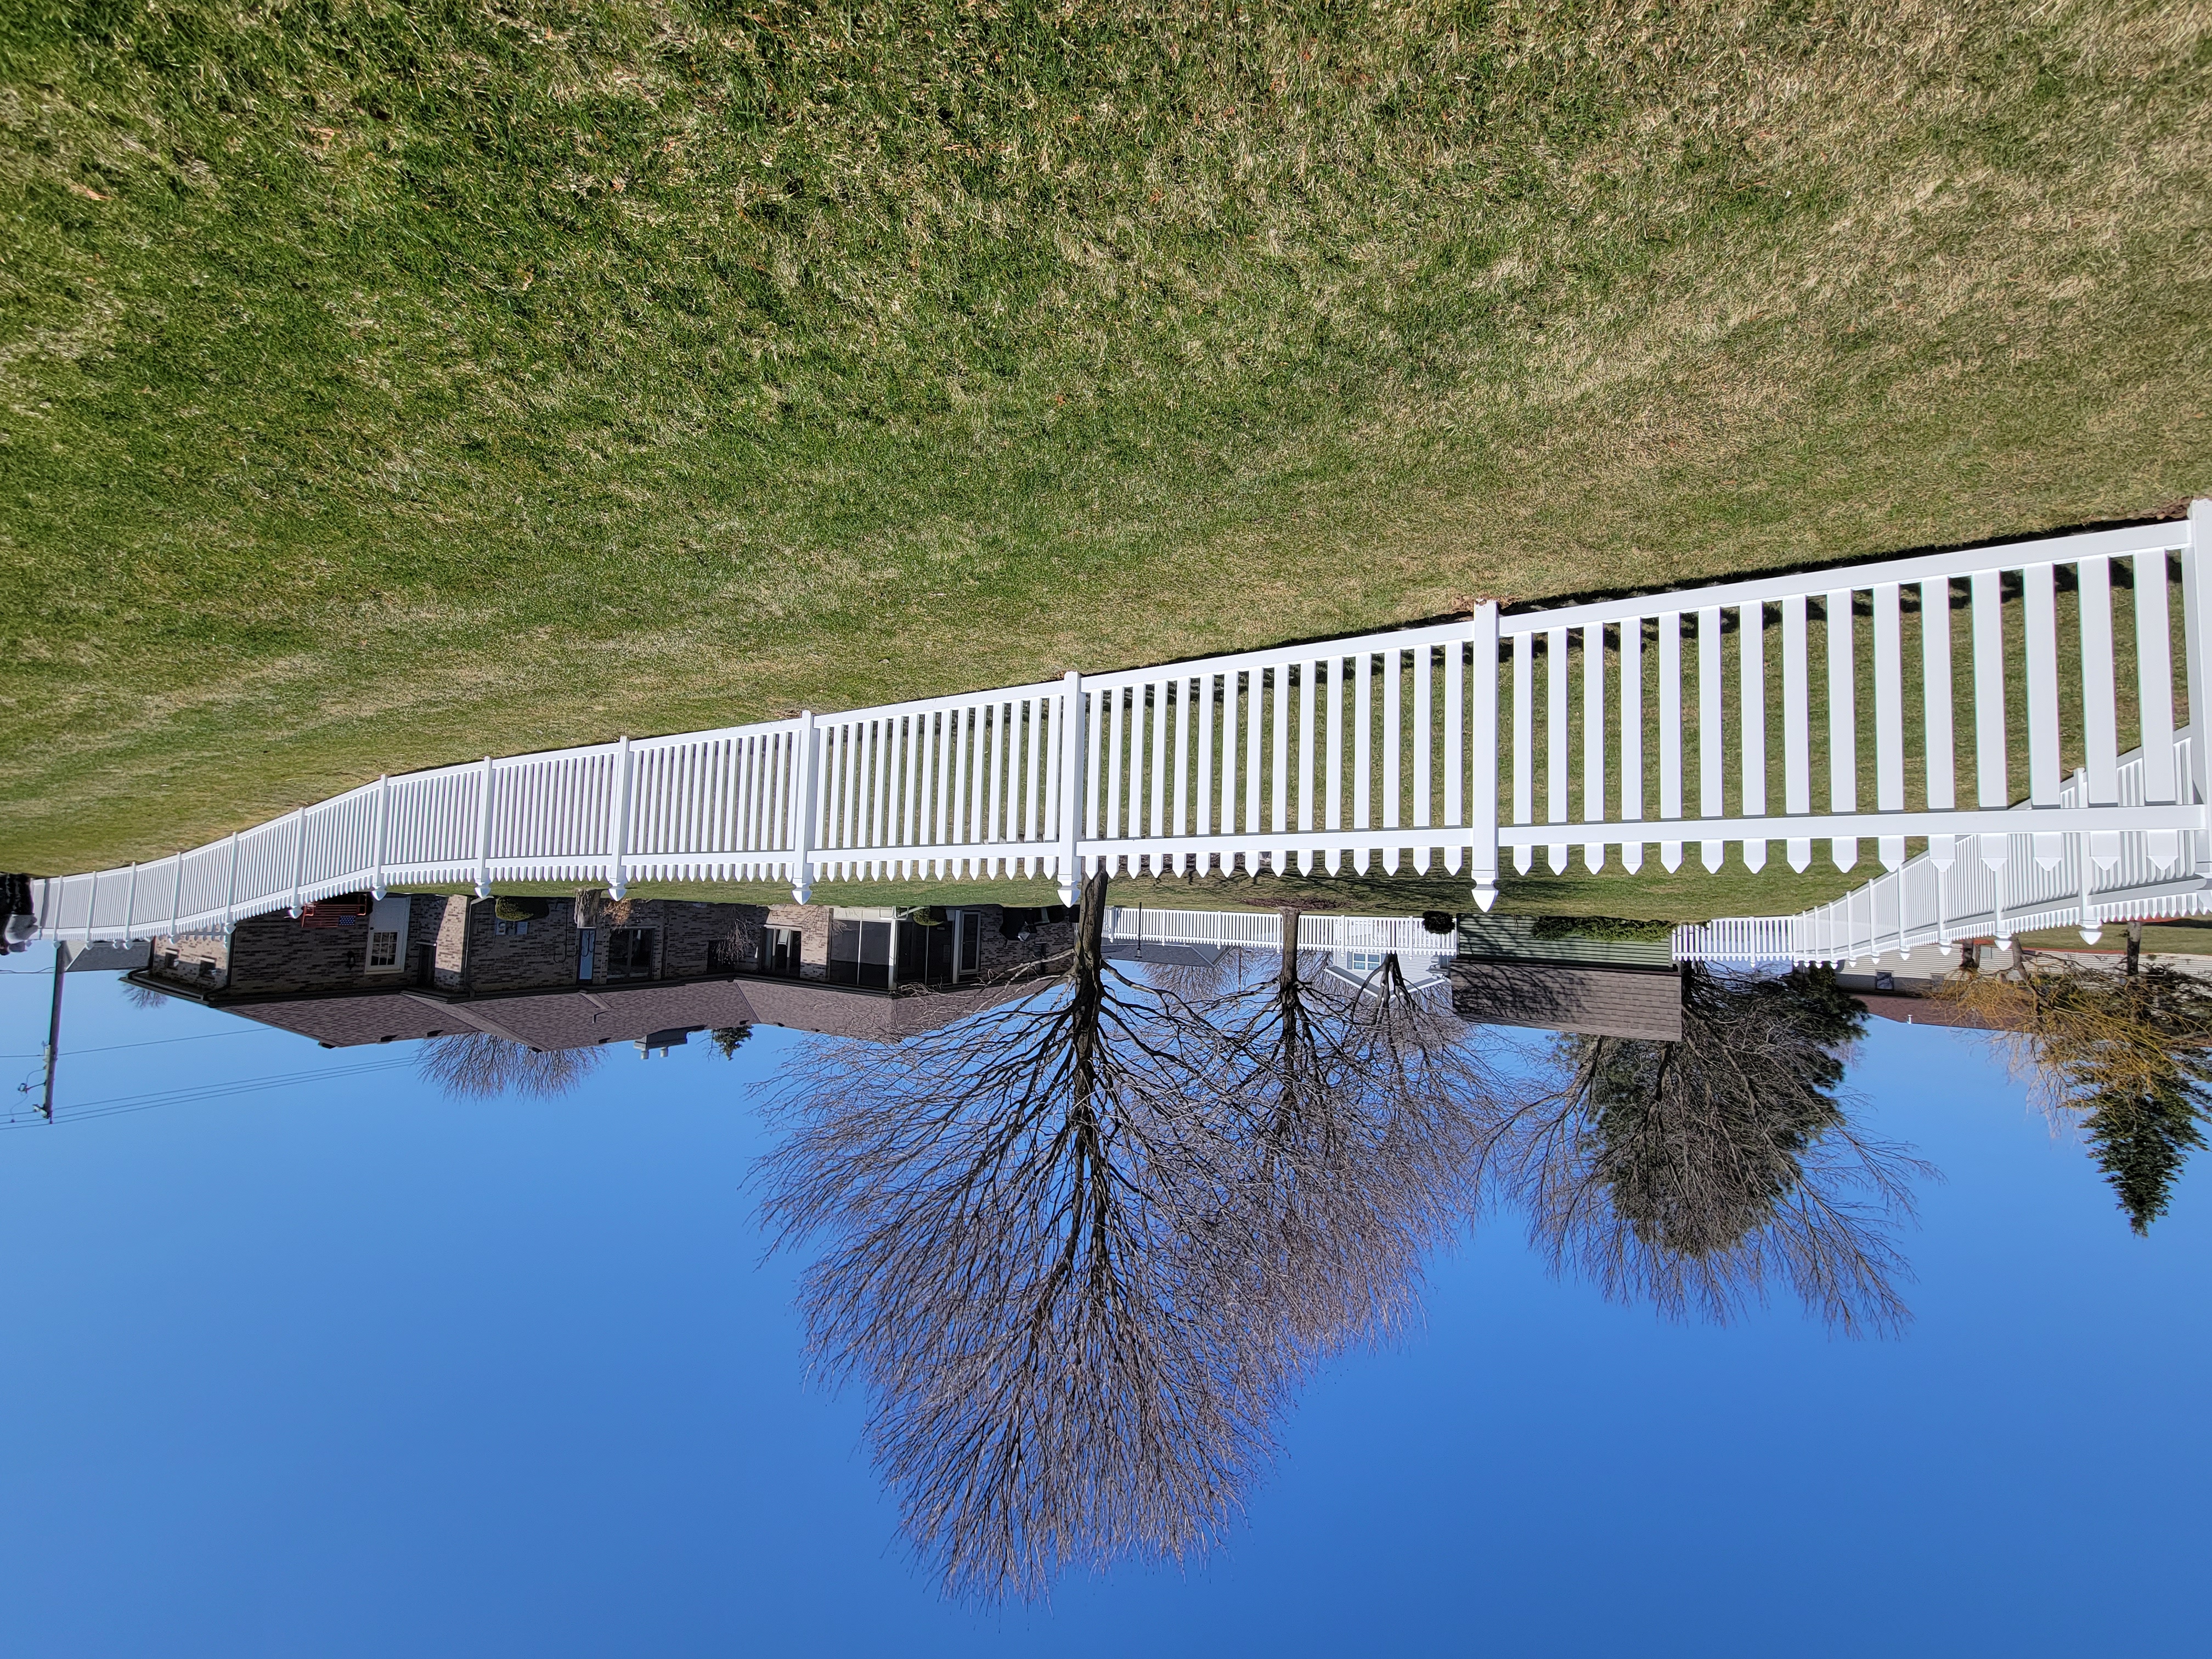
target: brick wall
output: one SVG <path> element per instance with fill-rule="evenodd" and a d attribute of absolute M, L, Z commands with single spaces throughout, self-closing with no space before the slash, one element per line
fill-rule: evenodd
<path fill-rule="evenodd" d="M 766 907 L 662 900 L 650 902 L 650 919 L 640 920 L 634 915 L 631 924 L 659 928 L 662 977 L 695 976 L 724 969 L 713 965 L 714 946 L 726 946 L 732 968 L 757 968 L 769 912 Z"/>
<path fill-rule="evenodd" d="M 413 975 L 404 960 L 399 971 L 368 972 L 367 954 L 370 931 L 367 921 L 345 927 L 307 927 L 282 911 L 240 921 L 228 945 L 219 938 L 183 939 L 173 951 L 165 945 L 155 951 L 149 972 L 201 989 L 222 988 L 239 996 L 344 988 L 375 988 L 412 982 Z M 408 930 L 410 950 L 435 926 L 442 900 L 418 896 L 409 901 Z"/>
<path fill-rule="evenodd" d="M 592 983 L 611 983 L 610 936 L 616 927 L 648 929 L 653 934 L 654 978 L 690 978 L 724 969 L 713 965 L 717 945 L 728 947 L 734 969 L 757 963 L 767 911 L 762 907 L 665 899 L 635 899 L 586 908 L 599 921 L 592 956 Z M 576 984 L 580 944 L 576 906 L 569 900 L 550 900 L 546 917 L 500 924 L 491 902 L 468 902 L 466 987 L 480 994 Z"/>
<path fill-rule="evenodd" d="M 549 915 L 526 921 L 501 922 L 495 915 L 496 900 L 466 902 L 467 949 L 465 985 L 471 992 L 481 994 L 573 987 L 577 981 L 579 941 L 571 901 L 548 900 Z"/>

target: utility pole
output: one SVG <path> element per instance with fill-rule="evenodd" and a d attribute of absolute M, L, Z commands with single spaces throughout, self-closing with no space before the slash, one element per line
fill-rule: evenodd
<path fill-rule="evenodd" d="M 56 942 L 49 1030 L 45 1053 L 45 1071 L 42 1110 L 46 1121 L 51 1124 L 54 1115 L 54 1094 L 62 1014 L 64 981 L 67 948 L 65 943 Z"/>

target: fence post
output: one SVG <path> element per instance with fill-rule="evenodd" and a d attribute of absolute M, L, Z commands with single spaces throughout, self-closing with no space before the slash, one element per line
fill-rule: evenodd
<path fill-rule="evenodd" d="M 135 908 L 135 898 L 139 866 L 135 860 L 130 866 L 124 922 L 124 943 L 127 945 L 134 940 Z"/>
<path fill-rule="evenodd" d="M 490 896 L 489 858 L 492 810 L 493 758 L 488 756 L 483 761 L 480 778 L 476 896 L 479 900 Z"/>
<path fill-rule="evenodd" d="M 88 946 L 94 942 L 100 872 L 96 872 L 92 874 L 88 900 L 87 915 L 84 930 L 84 942 Z"/>
<path fill-rule="evenodd" d="M 302 890 L 306 847 L 305 827 L 305 806 L 294 813 L 295 851 L 295 866 L 291 900 L 288 914 L 294 919 L 299 919 L 303 914 Z"/>
<path fill-rule="evenodd" d="M 389 775 L 380 775 L 378 782 L 378 800 L 373 870 L 372 890 L 374 897 L 380 901 L 387 896 L 388 890 L 385 872 L 387 853 L 389 809 Z"/>
<path fill-rule="evenodd" d="M 1493 600 L 1477 605 L 1470 624 L 1474 658 L 1470 665 L 1468 737 L 1473 770 L 1468 823 L 1474 900 L 1480 910 L 1489 912 L 1497 898 L 1498 870 L 1498 607 Z"/>
<path fill-rule="evenodd" d="M 797 738 L 799 751 L 794 759 L 796 788 L 793 795 L 792 845 L 793 849 L 792 889 L 794 903 L 805 904 L 811 902 L 812 877 L 811 853 L 817 814 L 817 744 L 815 718 L 811 710 L 802 711 Z"/>
<path fill-rule="evenodd" d="M 617 740 L 616 776 L 611 781 L 609 793 L 608 846 L 606 880 L 611 896 L 618 902 L 626 896 L 627 882 L 625 862 L 634 777 L 634 760 L 630 739 L 625 734 Z"/>
<path fill-rule="evenodd" d="M 1084 697 L 1080 672 L 1072 669 L 1064 674 L 1060 727 L 1060 822 L 1061 846 L 1059 864 L 1059 894 L 1063 905 L 1077 903 L 1082 883 L 1079 863 L 1084 802 Z"/>
<path fill-rule="evenodd" d="M 228 881 L 225 908 L 224 936 L 227 941 L 234 932 L 235 923 L 234 911 L 240 853 L 240 837 L 236 831 L 230 836 L 230 853 Z"/>
<path fill-rule="evenodd" d="M 172 946 L 175 945 L 180 917 L 181 886 L 185 853 L 181 851 L 174 856 L 175 863 L 173 888 L 171 924 L 168 935 Z"/>
<path fill-rule="evenodd" d="M 2185 622 L 2191 764 L 2200 803 L 2212 794 L 2212 769 L 2208 769 L 2208 758 L 2212 758 L 2212 660 L 2206 656 L 2212 648 L 2212 500 L 2200 498 L 2191 501 L 2189 514 L 2189 544 L 2183 558 Z M 2201 830 L 2193 833 L 2196 872 L 2204 873 L 2212 863 L 2212 838 Z"/>

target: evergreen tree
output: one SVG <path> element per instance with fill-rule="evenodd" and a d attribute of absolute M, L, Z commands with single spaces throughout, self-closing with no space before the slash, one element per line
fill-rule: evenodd
<path fill-rule="evenodd" d="M 2164 1215 L 2169 1205 L 2171 1187 L 2190 1152 L 2206 1145 L 2197 1122 L 2203 1115 L 2202 1093 L 2187 1083 L 2160 1083 L 2129 1094 L 2113 1093 L 2098 1097 L 2085 1121 L 2085 1137 L 2136 1235 L 2147 1236 L 2149 1223 Z"/>
<path fill-rule="evenodd" d="M 2142 965 L 2133 939 L 2120 971 L 2027 957 L 2006 975 L 1963 978 L 1945 988 L 1946 997 L 2004 1026 L 2018 1066 L 2040 1085 L 2048 1108 L 2080 1115 L 2085 1137 L 2132 1229 L 2140 1236 L 2168 1209 L 2172 1186 L 2190 1152 L 2206 1145 L 2199 1125 L 2212 1119 L 2212 987 L 2161 964 Z"/>

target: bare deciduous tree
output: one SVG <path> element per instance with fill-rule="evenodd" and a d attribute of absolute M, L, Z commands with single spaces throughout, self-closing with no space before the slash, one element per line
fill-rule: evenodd
<path fill-rule="evenodd" d="M 1493 1092 L 1493 1080 L 1462 1043 L 1465 1032 L 1443 1007 L 1410 992 L 1395 953 L 1358 986 L 1329 974 L 1325 956 L 1285 949 L 1268 974 L 1222 997 L 1205 1010 L 1224 1060 L 1215 1066 L 1220 1098 L 1244 1150 L 1242 1195 L 1224 1220 L 1242 1235 L 1215 1262 L 1235 1265 L 1242 1276 L 1240 1301 L 1273 1307 L 1269 1326 L 1290 1348 L 1289 1363 L 1393 1333 L 1417 1310 L 1422 1255 L 1472 1213 L 1480 1109 Z M 1284 939 L 1296 939 L 1297 913 L 1285 913 Z"/>
<path fill-rule="evenodd" d="M 1194 1007 L 1203 1007 L 1232 993 L 1249 978 L 1255 963 L 1267 954 L 1243 945 L 1220 948 L 1210 957 L 1179 955 L 1172 957 L 1139 957 L 1144 981 L 1175 1000 Z"/>
<path fill-rule="evenodd" d="M 1208 1103 L 1210 1044 L 1176 1000 L 1122 975 L 1103 956 L 1104 875 L 1088 884 L 1073 952 L 1044 966 L 1036 991 L 1019 1002 L 893 1047 L 842 1042 L 815 1056 L 774 1108 L 787 1136 L 761 1167 L 768 1217 L 781 1246 L 811 1237 L 824 1247 L 799 1292 L 811 1349 L 829 1375 L 863 1381 L 871 1394 L 870 1439 L 915 1547 L 938 1563 L 951 1593 L 991 1597 L 1040 1593 L 1062 1568 L 1135 1553 L 1181 1560 L 1217 1538 L 1272 1450 L 1272 1425 L 1287 1383 L 1279 1349 L 1212 1257 L 1243 1231 L 1220 1222 L 1238 1195 L 1237 1146 Z"/>
<path fill-rule="evenodd" d="M 1891 1239 L 1911 1210 L 1909 1180 L 1934 1172 L 1899 1147 L 1865 1137 L 1850 1125 L 1838 1096 L 1844 1048 L 1862 1030 L 1864 1015 L 1824 969 L 1768 979 L 1689 969 L 1685 977 L 1682 1038 L 1674 1042 L 1571 1036 L 1555 1045 L 1556 1086 L 1503 1111 L 1491 1128 L 1485 1159 L 1497 1188 L 1527 1206 L 1534 1239 L 1558 1267 L 1577 1267 L 1615 1300 L 1648 1299 L 1670 1317 L 1694 1311 L 1724 1322 L 1783 1283 L 1832 1327 L 1847 1334 L 1894 1331 L 1910 1316 L 1894 1285 L 1907 1270 Z"/>
<path fill-rule="evenodd" d="M 596 1068 L 603 1055 L 599 1048 L 540 1050 L 489 1033 L 471 1032 L 434 1038 L 427 1042 L 417 1061 L 418 1073 L 453 1098 L 489 1098 L 511 1092 L 521 1097 L 550 1097 L 571 1091 Z"/>

